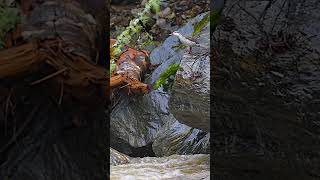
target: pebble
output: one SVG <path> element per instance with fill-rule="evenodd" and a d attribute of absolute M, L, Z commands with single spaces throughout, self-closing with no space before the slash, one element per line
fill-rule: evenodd
<path fill-rule="evenodd" d="M 131 14 L 134 15 L 138 14 L 138 13 L 143 11 L 143 8 L 136 8 L 131 10 Z"/>
<path fill-rule="evenodd" d="M 156 24 L 160 27 L 162 27 L 166 24 L 166 20 L 161 18 L 159 18 L 156 22 Z"/>
<path fill-rule="evenodd" d="M 174 19 L 176 16 L 174 12 L 172 12 L 168 17 L 167 15 L 167 19 Z"/>
<path fill-rule="evenodd" d="M 159 17 L 165 18 L 166 17 L 170 15 L 171 13 L 171 9 L 172 8 L 168 7 L 166 8 L 162 11 L 159 13 Z"/>

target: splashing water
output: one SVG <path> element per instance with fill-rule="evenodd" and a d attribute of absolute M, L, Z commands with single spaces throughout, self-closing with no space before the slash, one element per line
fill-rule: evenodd
<path fill-rule="evenodd" d="M 149 179 L 147 180 L 170 179 L 196 180 L 205 179 L 210 180 L 210 159 L 209 155 L 201 154 L 195 155 L 174 155 L 167 157 L 152 157 L 136 158 L 132 158 L 128 164 L 113 166 L 111 166 L 111 173 L 110 180 L 142 180 Z"/>

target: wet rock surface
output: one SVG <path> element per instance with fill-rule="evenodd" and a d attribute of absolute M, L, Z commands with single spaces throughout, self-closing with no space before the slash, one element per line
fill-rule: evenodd
<path fill-rule="evenodd" d="M 320 149 L 319 126 L 320 95 L 319 48 L 319 22 L 320 16 L 317 12 L 320 7 L 320 3 L 314 0 L 300 1 L 291 1 L 279 0 L 277 1 L 245 1 L 237 2 L 227 1 L 223 14 L 222 22 L 214 34 L 214 45 L 219 53 L 215 57 L 213 76 L 214 88 L 214 111 L 212 112 L 214 132 L 213 138 L 216 163 L 215 168 L 217 177 L 243 179 L 318 179 L 320 174 L 319 169 L 320 154 L 317 149 Z"/>
<path fill-rule="evenodd" d="M 184 154 L 209 153 L 209 134 L 201 130 L 182 124 L 184 121 L 176 118 L 170 111 L 169 106 L 169 99 L 172 99 L 171 90 L 167 91 L 161 88 L 143 96 L 128 96 L 124 94 L 120 96 L 111 114 L 110 128 L 112 139 L 119 139 L 111 142 L 111 146 L 122 152 L 131 153 L 141 147 L 145 147 L 152 142 L 152 151 L 158 156 L 166 156 L 174 154 Z M 187 53 L 187 48 L 174 49 L 181 43 L 177 38 L 171 36 L 166 39 L 162 45 L 154 49 L 150 55 L 150 62 L 154 65 L 159 65 L 149 76 L 146 81 L 151 84 L 155 83 L 163 72 L 172 64 L 179 64 Z M 179 31 L 183 33 L 190 34 L 194 31 L 193 25 L 201 20 L 205 14 L 202 14 L 191 20 L 184 26 Z M 195 48 L 193 54 L 199 54 L 192 59 L 196 62 L 207 61 L 208 49 Z M 203 39 L 203 44 L 207 44 L 209 40 L 209 31 L 207 27 L 200 36 L 199 40 Z M 193 113 L 197 115 L 195 111 L 189 111 L 190 115 L 194 117 Z M 123 141 L 120 145 L 115 143 L 119 140 Z M 206 88 L 206 84 L 202 84 L 202 90 Z M 195 103 L 191 101 L 190 103 Z"/>
<path fill-rule="evenodd" d="M 167 122 L 158 132 L 154 141 L 152 145 L 153 150 L 158 157 L 169 156 L 175 154 L 210 154 L 210 134 L 195 128 L 192 128 L 186 125 L 179 123 L 171 114 L 171 118 Z"/>
<path fill-rule="evenodd" d="M 119 152 L 114 149 L 110 148 L 110 164 L 111 166 L 115 166 L 117 165 L 129 163 L 130 157 L 124 154 Z"/>
<path fill-rule="evenodd" d="M 145 146 L 149 143 L 153 141 L 156 132 L 164 123 L 162 118 L 168 113 L 166 108 L 161 106 L 167 101 L 167 95 L 156 94 L 156 92 L 151 92 L 153 93 L 148 94 L 143 97 L 139 96 L 135 97 L 122 96 L 118 105 L 113 110 L 111 114 L 110 120 L 110 133 L 114 136 L 126 141 L 133 147 L 140 147 Z"/>
<path fill-rule="evenodd" d="M 210 34 L 209 23 L 202 31 L 199 37 L 198 36 L 195 40 L 204 47 L 195 47 L 190 54 L 186 52 L 184 53 L 180 64 L 180 68 L 177 73 L 175 79 L 172 89 L 171 97 L 169 103 L 169 110 L 174 116 L 180 122 L 189 126 L 204 130 L 204 131 L 209 132 L 210 122 L 210 55 L 209 57 L 210 39 L 209 41 Z M 193 31 L 183 34 L 186 37 L 191 37 Z M 203 14 L 198 19 L 202 19 Z"/>

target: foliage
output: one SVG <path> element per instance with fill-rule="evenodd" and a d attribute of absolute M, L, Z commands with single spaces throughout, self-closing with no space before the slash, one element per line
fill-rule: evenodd
<path fill-rule="evenodd" d="M 205 15 L 205 17 L 198 23 L 194 26 L 194 28 L 193 37 L 197 36 L 207 24 L 211 22 L 210 27 L 212 31 L 213 32 L 218 24 L 220 20 L 221 14 L 222 11 L 220 10 L 218 11 L 213 11 Z"/>
<path fill-rule="evenodd" d="M 19 12 L 17 8 L 9 7 L 5 5 L 1 5 L 3 6 L 0 6 L 0 48 L 3 48 L 4 44 L 4 41 L 3 43 L 6 33 L 8 32 L 16 27 L 16 25 L 20 23 L 21 19 Z"/>
<path fill-rule="evenodd" d="M 193 37 L 197 36 L 202 30 L 210 21 L 210 13 L 209 13 L 207 14 L 206 14 L 204 18 L 198 23 L 194 26 L 194 28 Z"/>
<path fill-rule="evenodd" d="M 139 45 L 140 50 L 141 49 L 145 49 L 151 46 L 156 46 L 162 43 L 160 42 L 154 41 L 152 35 L 148 34 L 150 33 L 145 33 L 143 39 L 142 37 L 142 41 Z"/>
<path fill-rule="evenodd" d="M 153 13 L 157 13 L 156 14 L 160 12 L 160 0 L 148 0 L 150 1 L 146 4 L 145 8 L 146 6 L 146 9 L 151 9 L 149 10 L 153 11 Z"/>
<path fill-rule="evenodd" d="M 150 20 L 149 14 L 154 13 L 158 13 L 160 10 L 160 4 L 161 0 L 149 0 L 146 4 L 144 10 L 140 13 L 139 13 L 137 18 L 130 21 L 129 26 L 116 38 L 117 40 L 113 47 L 114 56 L 112 60 L 114 61 L 121 53 L 124 46 L 125 45 L 129 46 L 132 42 L 136 42 L 135 36 L 136 37 L 137 37 L 148 23 Z M 152 36 L 145 36 L 147 37 L 152 40 Z"/>
<path fill-rule="evenodd" d="M 169 80 L 171 79 L 169 78 L 174 78 L 175 75 L 180 66 L 178 65 L 180 64 L 173 64 L 171 65 L 161 74 L 159 78 L 154 85 L 154 88 L 155 90 L 161 87 L 162 86 L 167 86 L 164 88 L 168 88 L 168 86 L 170 86 Z"/>
<path fill-rule="evenodd" d="M 110 77 L 112 74 L 116 69 L 116 67 L 117 67 L 115 63 L 111 63 L 110 66 Z"/>

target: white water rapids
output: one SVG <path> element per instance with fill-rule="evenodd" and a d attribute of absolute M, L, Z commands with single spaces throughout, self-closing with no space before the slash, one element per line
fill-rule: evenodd
<path fill-rule="evenodd" d="M 208 180 L 210 179 L 210 159 L 209 155 L 201 154 L 197 154 L 195 155 L 174 155 L 167 157 L 152 157 L 136 158 L 132 158 L 128 164 L 119 165 L 115 166 L 111 166 L 111 173 L 110 180 L 156 180 L 160 179 L 195 180 L 199 180 L 203 179 Z"/>

